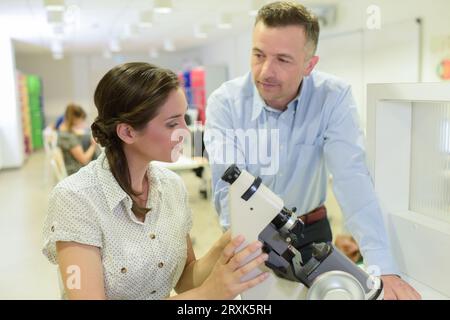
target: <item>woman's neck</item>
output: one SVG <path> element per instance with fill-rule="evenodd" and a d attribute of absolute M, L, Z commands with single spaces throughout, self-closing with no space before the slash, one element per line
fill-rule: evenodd
<path fill-rule="evenodd" d="M 149 162 L 144 160 L 138 156 L 134 156 L 130 155 L 130 153 L 125 150 L 125 153 L 127 160 L 130 176 L 132 190 L 138 193 L 142 193 L 144 191 L 146 184 L 146 175 L 148 167 Z"/>

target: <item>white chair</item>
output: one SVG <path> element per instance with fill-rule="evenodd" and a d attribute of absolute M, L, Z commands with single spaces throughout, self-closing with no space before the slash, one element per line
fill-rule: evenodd
<path fill-rule="evenodd" d="M 50 164 L 52 169 L 53 175 L 54 179 L 55 178 L 56 182 L 58 182 L 67 177 L 67 173 L 66 169 L 62 152 L 60 148 L 58 147 L 54 147 L 50 154 Z"/>

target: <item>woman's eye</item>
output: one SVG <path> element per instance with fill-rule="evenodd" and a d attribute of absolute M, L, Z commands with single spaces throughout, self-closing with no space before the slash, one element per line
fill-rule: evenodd
<path fill-rule="evenodd" d="M 179 124 L 177 123 L 172 123 L 167 125 L 169 128 L 173 128 L 177 126 Z"/>

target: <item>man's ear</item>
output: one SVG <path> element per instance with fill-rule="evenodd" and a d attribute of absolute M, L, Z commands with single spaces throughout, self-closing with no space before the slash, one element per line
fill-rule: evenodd
<path fill-rule="evenodd" d="M 136 136 L 136 132 L 129 124 L 123 123 L 119 123 L 116 127 L 116 133 L 119 138 L 126 144 L 130 144 L 134 143 Z"/>
<path fill-rule="evenodd" d="M 308 62 L 306 66 L 305 72 L 305 76 L 307 76 L 311 73 L 318 62 L 319 60 L 319 56 L 312 56 Z"/>

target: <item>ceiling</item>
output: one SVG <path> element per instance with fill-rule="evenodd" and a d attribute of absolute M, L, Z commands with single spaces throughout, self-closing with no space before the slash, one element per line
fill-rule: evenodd
<path fill-rule="evenodd" d="M 64 4 L 64 11 L 57 12 L 47 10 L 43 3 L 56 0 L 0 0 L 0 25 L 15 41 L 18 52 L 49 52 L 49 50 L 59 50 L 65 53 L 102 53 L 108 55 L 118 45 L 122 53 L 139 53 L 164 50 L 165 41 L 170 40 L 177 51 L 199 46 L 225 36 L 234 35 L 251 28 L 254 18 L 249 11 L 271 1 L 263 0 L 172 0 L 173 9 L 171 14 L 165 14 L 153 12 L 156 0 L 58 0 Z M 222 14 L 230 15 L 232 28 L 222 29 L 217 25 Z M 140 27 L 141 15 L 150 12 L 153 21 L 151 27 Z M 196 37 L 195 31 L 203 28 L 207 34 L 207 38 Z M 308 6 L 315 4 L 316 0 L 300 1 Z M 319 0 L 320 4 L 327 3 L 336 3 L 336 0 Z"/>
<path fill-rule="evenodd" d="M 247 30 L 252 26 L 254 17 L 249 16 L 254 0 L 172 0 L 173 10 L 171 14 L 152 13 L 153 22 L 151 27 L 142 27 L 138 24 L 141 20 L 141 13 L 153 10 L 155 0 L 64 0 L 64 12 L 48 11 L 44 5 L 44 0 L 0 0 L 0 21 L 2 29 L 6 29 L 11 37 L 17 41 L 17 50 L 23 52 L 47 52 L 52 48 L 56 50 L 62 50 L 66 53 L 90 53 L 94 52 L 108 54 L 114 46 L 119 46 L 121 51 L 126 53 L 149 52 L 156 49 L 163 50 L 166 40 L 171 40 L 176 50 L 180 50 L 198 46 L 210 41 Z M 231 15 L 232 28 L 228 29 L 219 29 L 218 22 L 222 13 Z M 195 28 L 206 28 L 207 38 L 199 38 L 195 36 Z M 63 23 L 50 23 L 59 20 Z M 267 1 L 259 0 L 259 4 Z"/>

